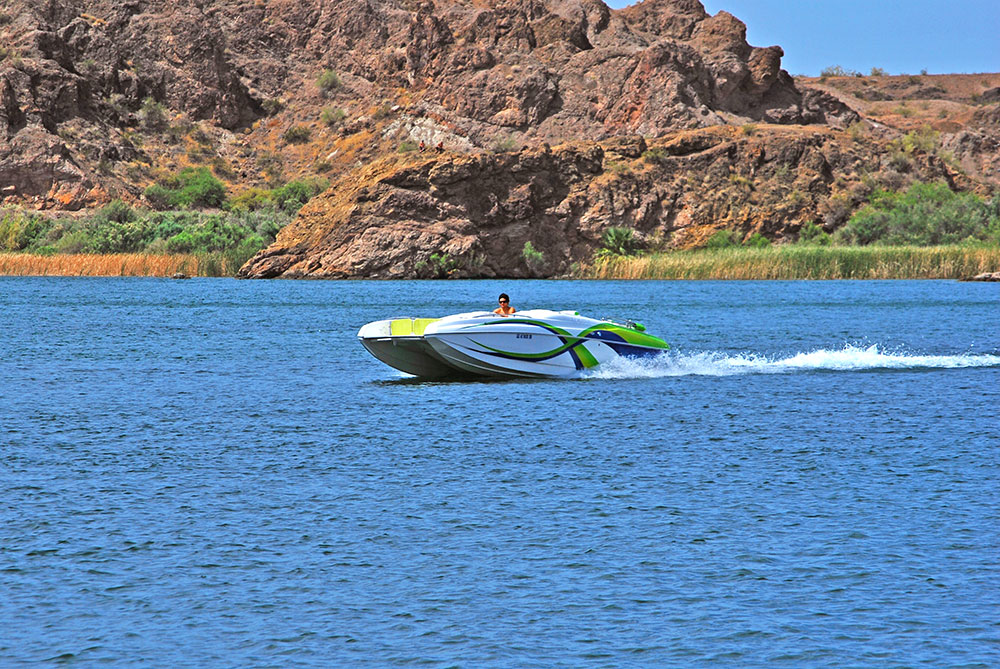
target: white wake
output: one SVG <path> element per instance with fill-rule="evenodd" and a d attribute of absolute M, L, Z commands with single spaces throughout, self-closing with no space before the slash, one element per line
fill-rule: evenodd
<path fill-rule="evenodd" d="M 977 367 L 1000 367 L 1000 355 L 983 354 L 935 355 L 919 355 L 900 352 L 887 352 L 874 345 L 866 347 L 847 345 L 841 350 L 821 349 L 806 353 L 799 353 L 786 357 L 771 357 L 750 353 L 731 354 L 718 352 L 683 352 L 673 351 L 654 358 L 634 359 L 620 358 L 601 365 L 585 374 L 585 378 L 650 378 L 693 375 L 724 376 L 743 374 L 763 374 L 821 370 L 840 371 L 930 369 L 947 369 Z"/>

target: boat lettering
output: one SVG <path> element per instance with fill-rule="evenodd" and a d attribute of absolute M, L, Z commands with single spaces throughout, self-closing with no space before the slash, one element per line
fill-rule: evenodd
<path fill-rule="evenodd" d="M 521 339 L 531 339 L 533 335 L 529 334 L 526 334 L 520 333 L 516 335 L 516 338 Z"/>

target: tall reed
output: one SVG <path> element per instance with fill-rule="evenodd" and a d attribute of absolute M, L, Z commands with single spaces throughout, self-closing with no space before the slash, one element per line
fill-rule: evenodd
<path fill-rule="evenodd" d="M 169 276 L 179 273 L 190 275 L 206 275 L 202 270 L 203 260 L 196 255 L 112 254 L 63 254 L 41 255 L 18 253 L 0 253 L 0 275 L 31 276 Z"/>
<path fill-rule="evenodd" d="M 1000 247 L 941 246 L 937 247 L 822 247 L 788 245 L 765 248 L 743 248 L 670 252 L 637 257 L 614 257 L 602 259 L 581 271 L 583 278 L 608 279 L 938 279 L 961 279 L 985 272 L 1000 271 Z"/>

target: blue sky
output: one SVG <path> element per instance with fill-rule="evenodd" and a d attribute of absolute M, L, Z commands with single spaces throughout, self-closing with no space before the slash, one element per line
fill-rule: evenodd
<path fill-rule="evenodd" d="M 748 0 L 701 0 L 708 12 L 714 14 L 721 10 L 729 11 L 747 25 L 748 42 L 755 46 L 779 45 L 784 49 L 783 68 L 792 74 L 818 75 L 823 68 L 834 65 L 868 74 L 873 67 L 882 68 L 891 74 L 948 73 L 1000 72 L 1000 0 Z M 624 0 L 605 0 L 609 6 L 618 8 L 635 3 Z"/>

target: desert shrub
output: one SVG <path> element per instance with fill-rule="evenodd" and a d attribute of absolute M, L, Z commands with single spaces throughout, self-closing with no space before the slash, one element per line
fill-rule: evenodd
<path fill-rule="evenodd" d="M 335 71 L 326 68 L 318 77 L 316 81 L 317 85 L 324 94 L 327 94 L 342 87 L 342 82 L 339 76 Z"/>
<path fill-rule="evenodd" d="M 641 157 L 646 162 L 652 164 L 659 164 L 669 156 L 668 151 L 662 147 L 655 147 L 644 151 Z"/>
<path fill-rule="evenodd" d="M 753 190 L 753 182 L 748 178 L 732 172 L 729 176 L 729 180 L 731 184 L 740 189 L 747 190 Z"/>
<path fill-rule="evenodd" d="M 840 244 L 865 245 L 936 245 L 960 243 L 969 240 L 996 241 L 996 230 L 1000 229 L 1000 215 L 994 202 L 986 202 L 972 193 L 955 193 L 944 183 L 916 183 L 903 192 L 890 192 L 879 190 L 872 194 L 869 203 L 853 215 L 845 226 L 835 233 L 834 240 Z"/>
<path fill-rule="evenodd" d="M 851 76 L 859 76 L 860 74 L 858 71 L 847 69 L 839 65 L 833 65 L 822 69 L 820 75 L 822 78 L 834 76 L 840 77 Z"/>
<path fill-rule="evenodd" d="M 793 189 L 785 195 L 785 200 L 790 207 L 797 208 L 803 205 L 807 200 L 806 195 L 801 191 L 797 189 Z"/>
<path fill-rule="evenodd" d="M 280 112 L 284 108 L 284 104 L 282 100 L 275 98 L 270 98 L 263 101 L 261 105 L 265 113 L 269 116 L 274 116 Z"/>
<path fill-rule="evenodd" d="M 222 255 L 227 269 L 232 273 L 244 264 L 259 251 L 267 246 L 268 242 L 258 235 L 254 235 L 245 238 L 236 245 L 223 251 Z"/>
<path fill-rule="evenodd" d="M 399 143 L 398 149 L 398 153 L 407 153 L 415 151 L 418 149 L 418 145 L 414 142 L 409 140 L 404 140 Z"/>
<path fill-rule="evenodd" d="M 870 72 L 870 76 L 888 76 L 888 72 L 884 69 L 879 67 L 872 67 Z"/>
<path fill-rule="evenodd" d="M 346 119 L 346 112 L 342 109 L 324 108 L 321 113 L 320 119 L 323 124 L 331 127 L 339 125 Z"/>
<path fill-rule="evenodd" d="M 916 151 L 927 153 L 935 153 L 938 147 L 938 141 L 940 136 L 939 132 L 934 130 L 928 125 L 923 125 L 918 130 L 914 130 L 906 134 L 898 144 L 906 154 L 911 154 Z"/>
<path fill-rule="evenodd" d="M 86 252 L 89 245 L 90 239 L 86 231 L 79 229 L 74 229 L 70 231 L 65 231 L 56 239 L 50 244 L 46 246 L 55 253 L 76 254 Z"/>
<path fill-rule="evenodd" d="M 388 101 L 381 104 L 373 111 L 372 116 L 375 120 L 379 120 L 387 118 L 391 116 L 393 112 L 393 106 Z"/>
<path fill-rule="evenodd" d="M 225 179 L 232 179 L 236 176 L 227 160 L 219 156 L 216 156 L 210 160 L 210 166 L 213 172 L 218 176 Z"/>
<path fill-rule="evenodd" d="M 199 168 L 187 168 L 177 175 L 180 187 L 179 200 L 179 206 L 184 207 L 196 206 L 213 207 L 221 206 L 225 200 L 226 194 L 225 185 L 213 175 L 209 169 L 203 167 Z"/>
<path fill-rule="evenodd" d="M 506 137 L 495 141 L 491 147 L 491 151 L 495 153 L 506 153 L 515 151 L 518 147 L 517 141 L 512 137 Z"/>
<path fill-rule="evenodd" d="M 280 185 L 284 182 L 284 161 L 281 155 L 271 152 L 263 151 L 258 154 L 256 159 L 258 164 L 268 178 L 268 182 L 272 187 L 276 187 Z"/>
<path fill-rule="evenodd" d="M 289 128 L 283 133 L 282 138 L 286 143 L 295 144 L 305 143 L 309 141 L 311 137 L 311 130 L 306 126 L 300 125 L 296 125 Z"/>
<path fill-rule="evenodd" d="M 139 118 L 144 129 L 151 131 L 161 131 L 167 129 L 168 125 L 166 107 L 152 98 L 148 97 L 143 100 L 139 113 Z"/>
<path fill-rule="evenodd" d="M 771 241 L 759 232 L 755 232 L 744 243 L 743 245 L 750 248 L 766 248 L 771 246 Z"/>

